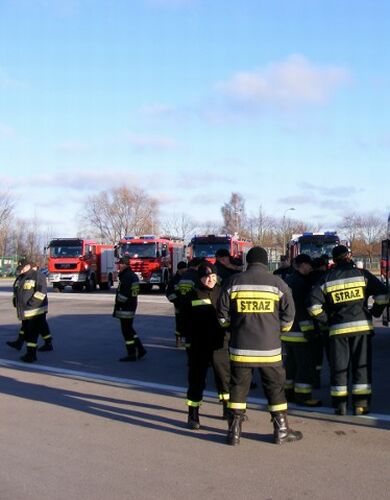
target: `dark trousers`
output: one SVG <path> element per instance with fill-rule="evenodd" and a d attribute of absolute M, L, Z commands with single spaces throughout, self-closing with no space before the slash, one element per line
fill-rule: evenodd
<path fill-rule="evenodd" d="M 268 401 L 268 409 L 271 413 L 283 411 L 287 411 L 287 404 L 284 390 L 285 380 L 285 372 L 284 368 L 281 364 L 280 366 L 264 366 L 258 367 L 265 395 Z M 231 365 L 231 382 L 229 408 L 237 412 L 243 412 L 246 408 L 246 401 L 252 378 L 253 368 L 244 366 Z"/>
<path fill-rule="evenodd" d="M 284 361 L 286 373 L 286 390 L 293 392 L 296 400 L 302 402 L 312 398 L 312 393 L 315 369 L 315 347 L 314 342 L 283 342 L 285 354 Z"/>
<path fill-rule="evenodd" d="M 41 330 L 44 319 L 44 315 L 40 315 L 23 321 L 24 338 L 27 346 L 27 350 L 35 353 L 37 348 L 37 341 L 39 334 Z"/>
<path fill-rule="evenodd" d="M 209 366 L 213 369 L 216 387 L 218 393 L 221 400 L 227 400 L 229 396 L 230 376 L 230 364 L 227 343 L 225 340 L 224 347 L 214 350 L 212 346 L 192 344 L 188 351 L 189 370 L 188 371 L 188 383 L 187 400 L 191 406 L 198 406 L 202 400 L 204 391 L 206 384 L 206 379 Z"/>
<path fill-rule="evenodd" d="M 41 335 L 42 339 L 47 343 L 51 343 L 52 338 L 50 330 L 45 313 L 34 318 L 35 326 L 38 330 L 38 336 Z M 28 322 L 32 320 L 22 320 L 21 327 L 19 331 L 18 341 L 23 342 L 26 340 L 26 332 L 28 328 Z"/>
<path fill-rule="evenodd" d="M 348 388 L 349 372 L 351 376 L 353 405 L 357 406 L 368 406 L 371 398 L 372 362 L 371 335 L 359 335 L 349 336 L 335 335 L 330 337 L 330 358 L 331 388 L 332 402 L 334 407 L 338 407 L 339 403 L 347 402 L 349 392 Z"/>
<path fill-rule="evenodd" d="M 134 318 L 121 318 L 120 320 L 121 330 L 123 337 L 125 341 L 127 351 L 129 355 L 133 355 L 136 353 L 135 346 L 135 338 L 138 336 L 133 326 Z"/>

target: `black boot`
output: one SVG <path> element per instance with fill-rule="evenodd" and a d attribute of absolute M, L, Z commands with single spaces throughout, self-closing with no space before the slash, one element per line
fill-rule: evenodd
<path fill-rule="evenodd" d="M 228 420 L 229 426 L 227 438 L 227 444 L 234 446 L 240 444 L 240 439 L 242 428 L 242 423 L 244 419 L 244 415 L 241 413 L 234 413 L 230 412 Z"/>
<path fill-rule="evenodd" d="M 199 413 L 199 407 L 189 406 L 188 411 L 188 427 L 193 430 L 197 430 L 200 428 Z"/>
<path fill-rule="evenodd" d="M 23 362 L 30 363 L 37 361 L 36 352 L 36 347 L 27 347 L 27 351 L 25 355 L 21 356 L 20 358 Z"/>
<path fill-rule="evenodd" d="M 7 341 L 6 344 L 11 347 L 19 351 L 20 351 L 22 347 L 24 342 L 23 338 L 18 337 L 18 339 L 14 341 Z"/>
<path fill-rule="evenodd" d="M 347 415 L 347 402 L 339 402 L 339 403 L 335 405 L 335 409 L 334 411 L 335 415 L 337 415 L 342 416 Z"/>
<path fill-rule="evenodd" d="M 147 354 L 147 350 L 144 347 L 141 341 L 138 337 L 134 337 L 135 345 L 135 346 L 137 350 L 137 357 L 139 360 L 143 358 Z"/>
<path fill-rule="evenodd" d="M 292 430 L 288 425 L 287 416 L 287 412 L 283 412 L 279 413 L 272 413 L 271 416 L 272 416 L 271 420 L 274 426 L 274 442 L 277 444 L 282 444 L 286 442 L 291 442 L 300 440 L 303 436 L 301 432 Z"/>
<path fill-rule="evenodd" d="M 46 342 L 41 346 L 37 349 L 38 351 L 43 352 L 47 352 L 52 351 L 54 350 L 51 340 L 50 342 Z"/>

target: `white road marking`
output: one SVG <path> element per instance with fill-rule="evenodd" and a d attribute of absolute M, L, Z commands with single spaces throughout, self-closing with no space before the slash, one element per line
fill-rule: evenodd
<path fill-rule="evenodd" d="M 166 392 L 168 394 L 185 396 L 187 389 L 186 387 L 148 382 L 140 380 L 117 377 L 72 370 L 41 365 L 28 365 L 29 370 L 83 380 L 89 382 L 101 381 L 104 382 L 109 382 L 116 385 L 126 387 L 130 389 L 139 387 L 147 389 L 153 389 Z M 329 415 L 333 415 L 333 409 L 329 408 L 304 408 L 289 403 L 289 408 L 295 410 L 312 413 L 317 413 Z M 362 419 L 374 422 L 390 422 L 390 415 L 382 414 L 372 414 L 364 416 L 346 416 L 355 419 Z M 7 368 L 26 368 L 26 363 L 0 359 L 0 366 Z M 258 398 L 250 397 L 246 400 L 250 404 L 257 405 L 266 410 L 267 408 L 267 401 L 263 398 Z M 203 396 L 211 398 L 217 398 L 217 394 L 212 391 L 205 391 Z M 352 420 L 347 423 L 353 423 Z"/>
<path fill-rule="evenodd" d="M 61 293 L 49 292 L 48 296 L 49 302 L 54 300 L 57 301 L 69 300 L 80 301 L 101 301 L 114 303 L 115 298 L 115 294 L 104 294 L 94 293 L 90 294 L 76 293 Z M 159 295 L 139 295 L 138 298 L 139 303 L 158 303 L 165 304 L 173 308 L 173 305 L 169 302 L 165 296 Z M 0 291 L 0 296 L 11 297 L 13 292 L 7 291 Z"/>

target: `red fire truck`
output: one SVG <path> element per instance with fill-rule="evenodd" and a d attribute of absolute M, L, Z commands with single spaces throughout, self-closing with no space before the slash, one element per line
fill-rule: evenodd
<path fill-rule="evenodd" d="M 291 239 L 288 246 L 288 254 L 290 261 L 299 254 L 304 253 L 313 258 L 325 255 L 331 257 L 333 248 L 341 243 L 336 231 L 328 231 L 326 232 L 305 232 L 301 234 L 294 234 Z"/>
<path fill-rule="evenodd" d="M 250 241 L 245 239 L 241 239 L 236 235 L 203 235 L 201 236 L 194 236 L 189 243 L 189 260 L 195 257 L 208 260 L 211 263 L 215 263 L 215 254 L 218 249 L 224 248 L 228 250 L 232 259 L 236 259 L 238 264 L 241 260 L 241 264 L 245 262 L 245 256 L 248 251 L 254 244 Z"/>
<path fill-rule="evenodd" d="M 119 258 L 126 255 L 130 256 L 130 264 L 131 268 L 138 276 L 140 282 L 141 288 L 146 291 L 150 291 L 154 285 L 157 285 L 161 291 L 164 291 L 169 280 L 176 271 L 178 262 L 182 260 L 186 260 L 185 251 L 184 239 L 168 236 L 142 235 L 143 236 L 127 236 L 120 240 L 116 246 L 116 256 Z"/>
<path fill-rule="evenodd" d="M 99 244 L 94 241 L 80 238 L 58 238 L 50 241 L 47 248 L 48 252 L 48 279 L 55 290 L 61 291 L 67 286 L 71 286 L 74 291 L 81 291 L 84 287 L 86 291 L 94 291 L 98 284 L 100 289 L 109 289 L 117 278 L 117 272 L 115 262 L 114 245 Z"/>
<path fill-rule="evenodd" d="M 382 241 L 381 252 L 380 272 L 381 278 L 386 285 L 388 291 L 390 291 L 389 280 L 390 282 L 390 215 L 389 213 L 387 224 L 387 239 Z M 385 326 L 389 326 L 390 322 L 390 307 L 388 304 L 382 318 L 383 324 Z"/>

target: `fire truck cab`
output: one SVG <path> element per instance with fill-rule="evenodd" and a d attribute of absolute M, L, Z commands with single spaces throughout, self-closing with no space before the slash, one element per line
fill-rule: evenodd
<path fill-rule="evenodd" d="M 248 251 L 254 244 L 250 241 L 245 239 L 241 239 L 236 235 L 201 235 L 199 236 L 194 236 L 189 243 L 189 250 L 188 254 L 190 259 L 195 257 L 208 260 L 211 263 L 215 263 L 215 254 L 217 250 L 223 248 L 228 250 L 233 262 L 236 260 L 237 264 L 245 262 L 245 256 Z"/>
<path fill-rule="evenodd" d="M 116 248 L 116 256 L 119 258 L 125 256 L 129 256 L 131 269 L 136 273 L 139 279 L 141 288 L 149 292 L 155 284 L 162 290 L 160 291 L 164 291 L 169 280 L 177 270 L 177 265 L 180 260 L 186 260 L 185 253 L 185 247 L 183 239 L 169 236 L 141 235 L 143 236 L 126 236 L 117 243 Z"/>
<path fill-rule="evenodd" d="M 312 258 L 319 257 L 326 254 L 330 259 L 332 255 L 332 249 L 336 246 L 340 244 L 340 239 L 336 231 L 328 231 L 326 232 L 305 232 L 301 234 L 294 234 L 291 239 L 288 246 L 288 254 L 290 261 L 299 254 L 303 253 L 307 254 Z"/>
<path fill-rule="evenodd" d="M 81 291 L 84 287 L 86 291 L 94 291 L 98 284 L 100 289 L 109 289 L 116 280 L 117 274 L 115 263 L 114 250 L 114 245 L 99 244 L 92 240 L 77 238 L 57 238 L 50 241 L 47 247 L 48 253 L 48 279 L 55 290 L 61 291 L 67 286 L 71 286 L 74 291 Z"/>

